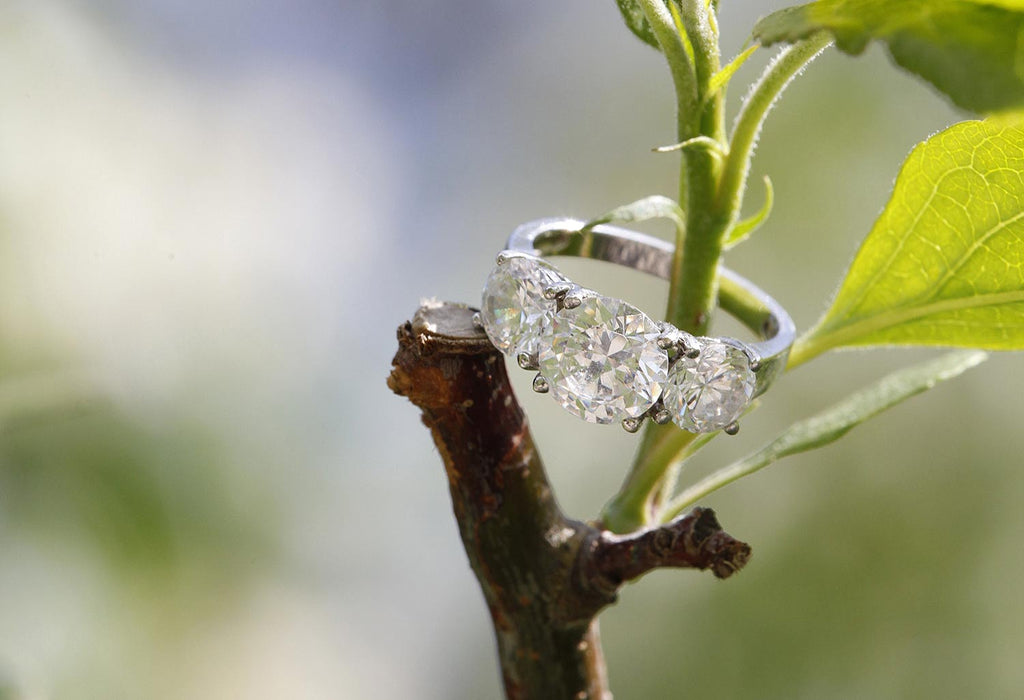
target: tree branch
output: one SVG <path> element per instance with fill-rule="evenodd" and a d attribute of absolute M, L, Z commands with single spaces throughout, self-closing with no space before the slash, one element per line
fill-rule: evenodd
<path fill-rule="evenodd" d="M 423 305 L 398 331 L 399 347 L 388 382 L 392 390 L 417 404 L 445 464 L 453 506 L 466 552 L 485 596 L 495 629 L 506 694 L 510 700 L 610 700 L 596 617 L 599 611 L 616 600 L 618 586 L 658 566 L 709 568 L 722 579 L 744 566 L 751 549 L 722 532 L 711 510 L 700 509 L 662 527 L 622 537 L 566 517 L 557 504 L 520 407 L 509 384 L 502 356 L 472 323 L 473 310 L 461 305 L 432 303 Z"/>
<path fill-rule="evenodd" d="M 726 579 L 744 566 L 751 556 L 750 546 L 723 532 L 712 509 L 696 508 L 691 513 L 662 526 L 627 535 L 618 535 L 603 530 L 589 545 L 581 559 L 583 568 L 583 579 L 591 585 L 598 585 L 614 590 L 624 582 L 636 579 L 654 569 L 669 567 L 681 568 L 710 569 L 717 578 Z"/>

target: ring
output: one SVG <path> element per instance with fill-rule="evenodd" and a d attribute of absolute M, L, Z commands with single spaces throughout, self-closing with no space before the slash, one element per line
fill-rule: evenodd
<path fill-rule="evenodd" d="M 533 383 L 534 391 L 551 394 L 566 410 L 589 422 L 605 424 L 620 421 L 627 431 L 636 432 L 647 417 L 662 425 L 670 421 L 693 433 L 738 432 L 738 420 L 755 397 L 763 393 L 784 369 L 796 329 L 788 313 L 772 298 L 748 280 L 720 265 L 719 270 L 719 304 L 762 339 L 752 344 L 728 337 L 697 337 L 652 318 L 625 301 L 608 297 L 577 285 L 544 258 L 550 256 L 571 256 L 603 260 L 668 280 L 675 248 L 671 243 L 620 227 L 601 225 L 585 228 L 584 221 L 557 217 L 524 223 L 513 232 L 486 281 L 477 320 L 497 349 L 516 358 L 521 368 L 538 371 Z"/>

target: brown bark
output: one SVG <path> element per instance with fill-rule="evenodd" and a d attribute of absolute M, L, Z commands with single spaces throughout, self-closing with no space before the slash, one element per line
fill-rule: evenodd
<path fill-rule="evenodd" d="M 521 409 L 508 382 L 502 356 L 472 323 L 472 309 L 456 304 L 426 304 L 398 332 L 399 347 L 388 385 L 418 406 L 444 461 L 454 510 L 466 552 L 486 598 L 495 629 L 506 694 L 510 700 L 610 700 L 596 617 L 601 609 L 615 600 L 620 585 L 658 567 L 709 568 L 722 579 L 744 566 L 751 549 L 722 531 L 712 511 L 701 508 L 664 526 L 628 535 L 616 535 L 565 516 L 556 502 Z"/>

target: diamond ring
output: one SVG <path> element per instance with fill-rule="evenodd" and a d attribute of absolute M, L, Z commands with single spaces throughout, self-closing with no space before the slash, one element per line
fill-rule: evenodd
<path fill-rule="evenodd" d="M 719 304 L 762 339 L 750 344 L 732 338 L 695 337 L 664 322 L 657 322 L 631 304 L 576 285 L 543 257 L 572 256 L 602 260 L 668 279 L 674 251 L 672 243 L 608 224 L 585 228 L 585 222 L 573 219 L 544 219 L 520 225 L 511 235 L 485 285 L 477 321 L 497 348 L 516 359 L 521 368 L 538 371 L 533 384 L 534 391 L 551 394 L 562 407 L 586 421 L 597 423 L 621 422 L 625 429 L 634 433 L 648 416 L 660 425 L 670 421 L 694 433 L 737 432 L 738 420 L 753 398 L 764 392 L 784 368 L 796 329 L 788 313 L 772 298 L 749 281 L 724 267 L 719 267 Z"/>

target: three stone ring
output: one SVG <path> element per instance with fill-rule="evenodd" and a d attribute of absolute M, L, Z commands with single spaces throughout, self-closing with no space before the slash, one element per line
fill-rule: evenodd
<path fill-rule="evenodd" d="M 727 337 L 695 337 L 664 322 L 656 321 L 629 303 L 578 286 L 542 257 L 571 256 L 602 260 L 668 279 L 674 251 L 672 243 L 608 224 L 585 228 L 585 222 L 573 219 L 543 219 L 521 225 L 511 235 L 485 285 L 478 320 L 493 344 L 525 369 L 538 371 L 533 384 L 534 391 L 551 394 L 562 407 L 586 421 L 600 423 L 620 422 L 629 433 L 637 431 L 646 417 L 662 425 L 670 421 L 694 433 L 737 432 L 739 419 L 753 398 L 764 392 L 785 367 L 796 329 L 787 311 L 754 284 L 724 267 L 719 267 L 719 305 L 761 338 L 751 344 Z"/>

